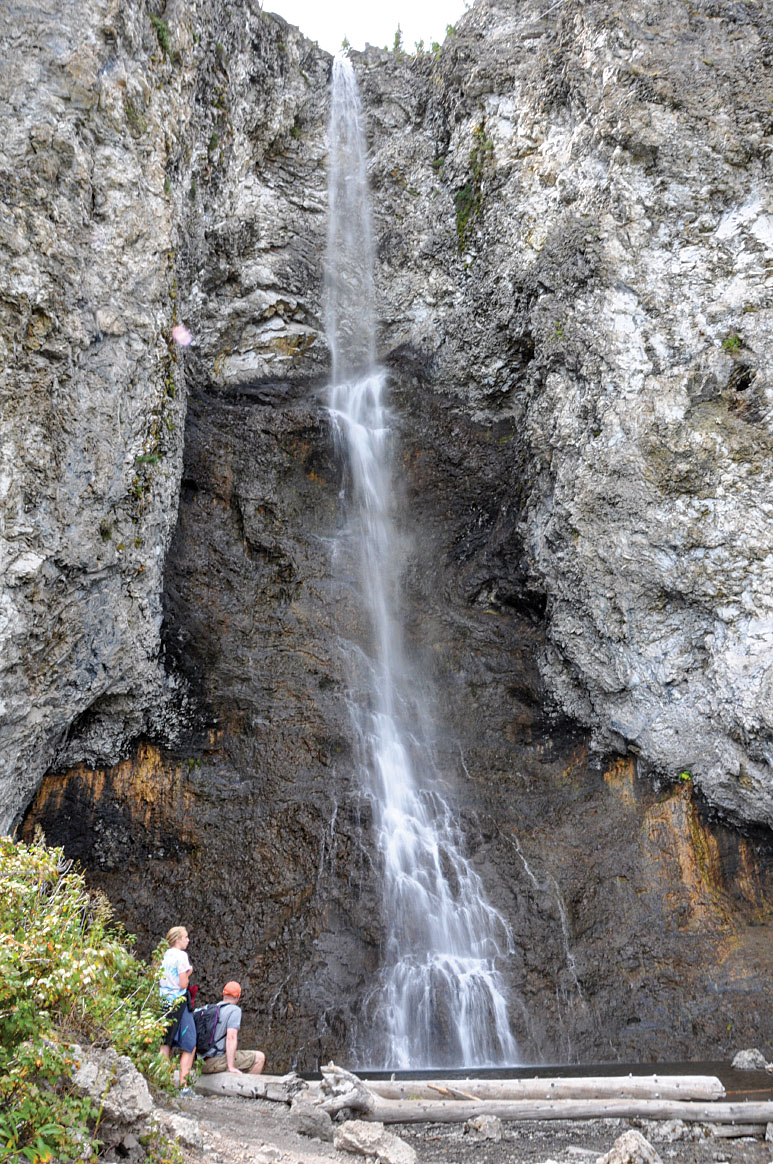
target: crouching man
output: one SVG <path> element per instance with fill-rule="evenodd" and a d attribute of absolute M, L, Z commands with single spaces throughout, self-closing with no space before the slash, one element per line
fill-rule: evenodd
<path fill-rule="evenodd" d="M 219 1006 L 218 1017 L 211 1050 L 202 1060 L 202 1074 L 223 1072 L 261 1074 L 265 1063 L 265 1054 L 261 1051 L 238 1049 L 238 1034 L 241 1024 L 242 1011 L 238 1004 L 241 996 L 241 988 L 239 982 L 229 981 L 223 989 L 223 1001 Z"/>

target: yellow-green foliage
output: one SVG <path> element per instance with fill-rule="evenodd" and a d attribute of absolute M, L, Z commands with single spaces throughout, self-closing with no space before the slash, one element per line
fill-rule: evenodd
<path fill-rule="evenodd" d="M 132 939 L 112 920 L 111 907 L 104 896 L 87 891 L 82 873 L 72 870 L 61 849 L 47 848 L 42 841 L 27 845 L 0 838 L 0 1162 L 84 1161 L 97 1158 L 99 1114 L 93 1103 L 77 1094 L 70 1083 L 74 1064 L 73 1043 L 109 1045 L 129 1056 L 140 1070 L 163 1086 L 168 1078 L 157 1053 L 164 1028 L 154 969 L 131 953 Z"/>

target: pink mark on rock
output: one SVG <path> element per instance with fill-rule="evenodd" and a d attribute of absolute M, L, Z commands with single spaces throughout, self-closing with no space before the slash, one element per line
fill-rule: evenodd
<path fill-rule="evenodd" d="M 178 324 L 173 327 L 171 334 L 174 341 L 181 346 L 189 346 L 192 342 L 193 337 L 190 331 L 182 324 Z"/>

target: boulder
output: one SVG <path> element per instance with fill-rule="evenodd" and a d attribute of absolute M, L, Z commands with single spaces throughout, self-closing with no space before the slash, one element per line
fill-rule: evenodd
<path fill-rule="evenodd" d="M 73 1086 L 83 1094 L 91 1097 L 102 1109 L 101 1126 L 108 1125 L 127 1127 L 144 1126 L 153 1109 L 153 1104 L 146 1081 L 127 1056 L 119 1056 L 112 1048 L 83 1050 L 75 1047 L 74 1056 L 78 1065 L 72 1076 Z"/>
<path fill-rule="evenodd" d="M 157 1110 L 154 1116 L 154 1120 L 162 1134 L 184 1147 L 193 1150 L 204 1150 L 204 1140 L 198 1123 L 195 1119 L 169 1112 Z"/>
<path fill-rule="evenodd" d="M 299 1134 L 326 1141 L 332 1142 L 334 1137 L 333 1123 L 329 1114 L 307 1094 L 302 1093 L 293 1099 L 290 1110 L 290 1126 Z"/>
<path fill-rule="evenodd" d="M 740 1050 L 733 1059 L 731 1064 L 732 1068 L 742 1070 L 766 1070 L 768 1066 L 766 1059 L 760 1050 L 756 1048 Z"/>
<path fill-rule="evenodd" d="M 416 1164 L 417 1158 L 415 1150 L 398 1136 L 386 1131 L 382 1123 L 357 1120 L 350 1120 L 345 1122 L 336 1129 L 334 1139 L 335 1147 L 339 1150 L 375 1158 L 379 1164 Z"/>
<path fill-rule="evenodd" d="M 482 1115 L 468 1120 L 464 1125 L 463 1132 L 475 1140 L 500 1142 L 503 1135 L 503 1123 L 498 1117 L 489 1115 Z"/>
<path fill-rule="evenodd" d="M 630 1130 L 621 1135 L 615 1142 L 611 1150 L 603 1156 L 597 1158 L 596 1164 L 662 1164 L 661 1157 L 644 1136 L 636 1130 Z"/>
<path fill-rule="evenodd" d="M 705 1126 L 697 1124 L 689 1124 L 679 1119 L 670 1120 L 648 1120 L 636 1121 L 644 1136 L 653 1142 L 670 1143 L 678 1141 L 707 1139 L 709 1132 Z"/>

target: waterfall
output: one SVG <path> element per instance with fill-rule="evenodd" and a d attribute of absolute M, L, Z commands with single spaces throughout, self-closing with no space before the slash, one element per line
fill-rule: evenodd
<path fill-rule="evenodd" d="M 376 366 L 372 244 L 361 111 L 353 67 L 346 56 L 334 60 L 329 135 L 329 222 L 325 282 L 325 324 L 332 357 L 331 420 L 348 476 L 346 525 L 339 539 L 337 560 L 351 561 L 364 626 L 360 644 L 346 643 L 351 675 L 350 710 L 358 745 L 363 787 L 371 800 L 382 875 L 384 937 L 381 969 L 369 1001 L 369 1040 L 358 1050 L 369 1066 L 393 1069 L 497 1065 L 517 1063 L 517 1051 L 509 1026 L 499 963 L 512 949 L 512 936 L 502 916 L 486 901 L 481 880 L 463 855 L 463 840 L 443 791 L 445 783 L 436 760 L 423 679 L 411 671 L 400 620 L 400 538 L 394 512 L 390 411 L 384 400 L 385 374 Z"/>

